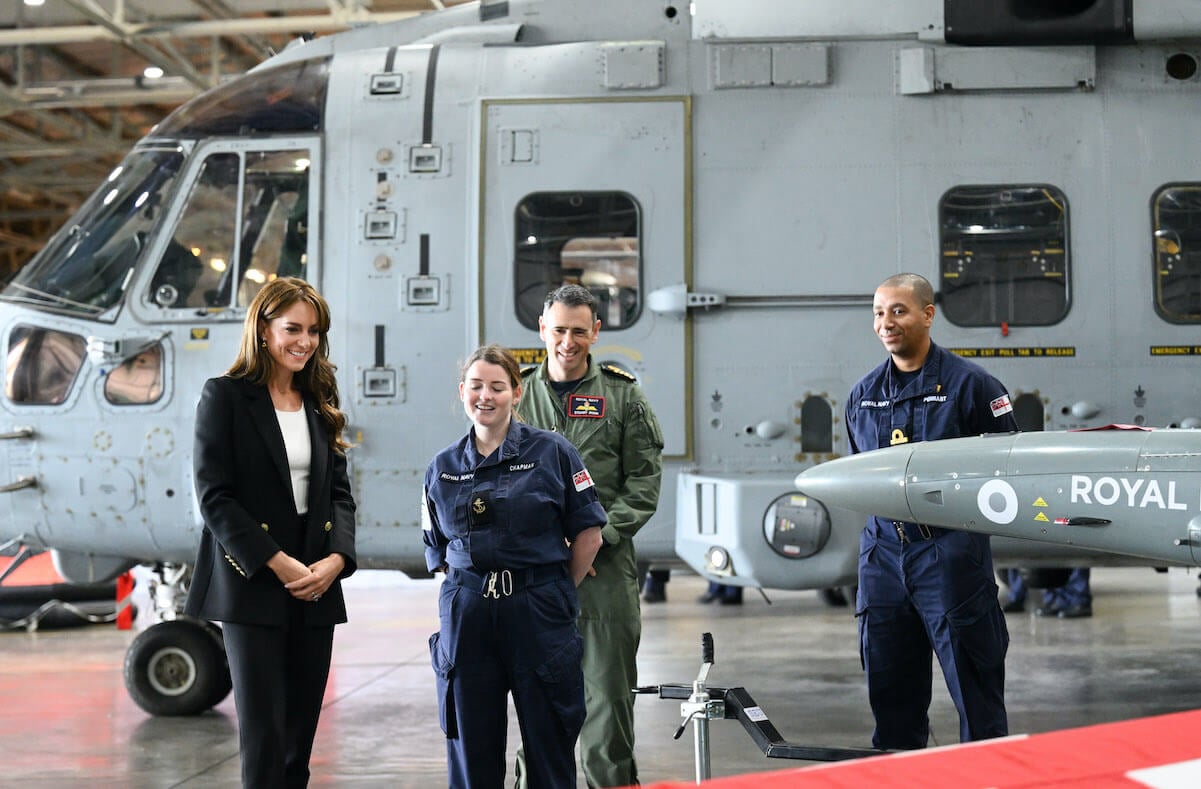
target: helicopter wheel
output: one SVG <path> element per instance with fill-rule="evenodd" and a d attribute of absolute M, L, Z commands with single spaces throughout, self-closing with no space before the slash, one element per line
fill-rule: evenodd
<path fill-rule="evenodd" d="M 175 620 L 160 623 L 147 628 L 134 639 L 127 652 L 124 665 L 125 684 L 130 695 L 138 706 L 152 715 L 171 716 L 195 715 L 207 710 L 225 698 L 232 686 L 219 629 L 214 626 L 194 620 Z"/>

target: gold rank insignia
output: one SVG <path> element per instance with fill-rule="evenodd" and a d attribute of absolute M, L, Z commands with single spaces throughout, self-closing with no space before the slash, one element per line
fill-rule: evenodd
<path fill-rule="evenodd" d="M 898 428 L 893 430 L 891 435 L 890 446 L 893 446 L 910 442 L 909 439 L 902 430 Z"/>
<path fill-rule="evenodd" d="M 472 503 L 472 510 L 478 515 L 483 514 L 486 510 L 486 505 L 483 499 L 477 496 Z"/>

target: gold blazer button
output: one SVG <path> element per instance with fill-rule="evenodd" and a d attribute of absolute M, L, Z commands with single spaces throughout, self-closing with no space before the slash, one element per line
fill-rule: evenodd
<path fill-rule="evenodd" d="M 261 524 L 261 528 L 265 531 L 269 531 L 269 525 L 265 522 Z"/>
<path fill-rule="evenodd" d="M 324 526 L 324 530 L 329 533 L 332 529 L 332 523 L 328 521 L 327 521 Z"/>

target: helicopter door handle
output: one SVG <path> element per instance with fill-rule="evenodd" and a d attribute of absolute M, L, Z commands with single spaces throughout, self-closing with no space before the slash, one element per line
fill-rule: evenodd
<path fill-rule="evenodd" d="M 26 488 L 36 487 L 38 485 L 36 476 L 23 476 L 18 478 L 15 482 L 6 485 L 0 486 L 0 493 L 12 492 Z"/>
<path fill-rule="evenodd" d="M 9 439 L 26 439 L 34 437 L 34 427 L 26 426 L 14 428 L 11 432 L 0 434 L 0 440 Z"/>

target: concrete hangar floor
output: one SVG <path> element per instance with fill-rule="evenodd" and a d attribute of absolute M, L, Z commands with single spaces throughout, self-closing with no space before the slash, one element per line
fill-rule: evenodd
<path fill-rule="evenodd" d="M 134 633 L 109 626 L 0 634 L 0 787 L 227 787 L 239 784 L 236 721 L 232 696 L 206 714 L 191 718 L 150 718 L 129 699 L 121 679 L 124 650 Z M 1201 609 L 1195 573 L 1178 570 L 1159 575 L 1147 569 L 1097 569 L 1093 573 L 1094 618 L 1074 620 L 1043 619 L 1029 612 L 1011 615 L 1007 695 L 1011 731 L 1032 733 L 1201 708 Z M 644 684 L 692 682 L 700 665 L 700 633 L 713 632 L 717 659 L 709 678 L 710 685 L 745 686 L 787 740 L 798 744 L 864 747 L 870 742 L 871 720 L 857 654 L 854 619 L 848 609 L 828 608 L 814 592 L 775 592 L 770 605 L 751 593 L 743 606 L 705 606 L 694 602 L 705 586 L 697 576 L 675 574 L 668 588 L 669 603 L 644 606 L 640 677 Z M 313 787 L 434 787 L 445 784 L 444 744 L 438 727 L 426 639 L 436 626 L 436 581 L 409 581 L 396 573 L 362 572 L 346 588 L 352 622 L 337 630 L 333 671 L 313 757 Z M 643 782 L 693 779 L 692 735 L 671 739 L 679 723 L 679 702 L 644 696 L 637 702 L 637 751 Z M 763 757 L 736 721 L 715 721 L 711 733 L 714 777 L 804 765 Z M 939 744 L 957 741 L 957 718 L 939 678 L 930 719 Z M 514 719 L 510 721 L 510 760 L 519 740 Z"/>

